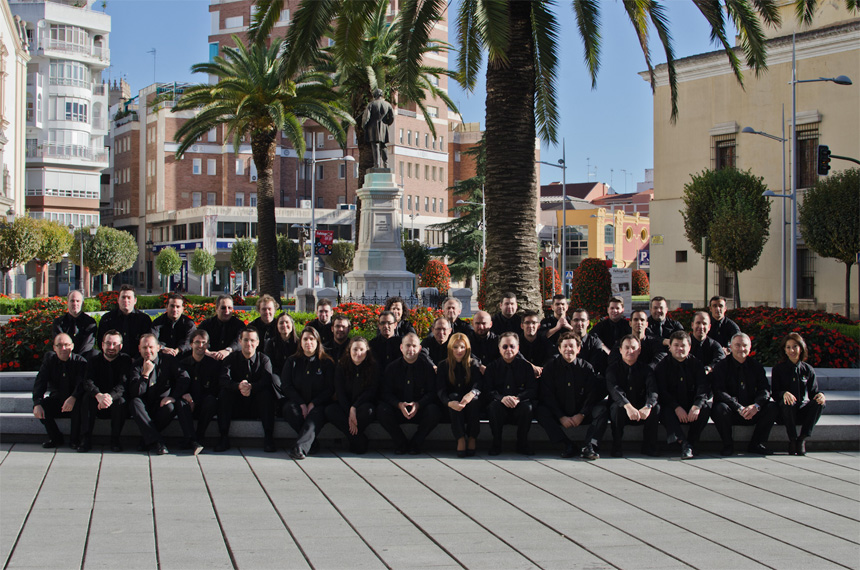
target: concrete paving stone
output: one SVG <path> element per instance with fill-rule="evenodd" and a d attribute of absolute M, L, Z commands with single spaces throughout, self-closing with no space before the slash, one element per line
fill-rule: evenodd
<path fill-rule="evenodd" d="M 36 498 L 36 494 L 51 461 L 50 454 L 25 453 L 12 453 L 0 466 L 0 502 L 2 514 L 0 518 L 0 562 L 5 561 L 8 557 L 29 512 Z"/>
<path fill-rule="evenodd" d="M 783 456 L 776 455 L 770 457 L 763 465 L 751 464 L 749 466 L 771 474 L 775 473 L 786 479 L 799 480 L 806 482 L 813 481 L 819 477 L 831 478 L 843 481 L 851 485 L 857 482 L 856 477 L 859 465 L 852 469 L 847 466 L 840 468 L 835 468 L 831 465 L 827 465 L 819 461 L 810 461 L 811 457 Z"/>
<path fill-rule="evenodd" d="M 436 545 L 428 541 L 422 545 L 398 544 L 389 544 L 376 549 L 379 555 L 391 568 L 418 568 L 443 565 L 457 564 L 456 560 Z"/>
<path fill-rule="evenodd" d="M 240 569 L 289 569 L 310 568 L 306 560 L 302 557 L 300 553 L 289 553 L 282 549 L 278 548 L 256 548 L 254 549 L 236 549 L 232 550 L 236 565 Z"/>

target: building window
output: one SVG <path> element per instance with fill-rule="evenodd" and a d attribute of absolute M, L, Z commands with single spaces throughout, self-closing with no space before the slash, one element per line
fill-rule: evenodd
<path fill-rule="evenodd" d="M 439 137 L 439 148 L 440 150 L 444 150 L 444 137 Z"/>
<path fill-rule="evenodd" d="M 399 172 L 401 177 L 403 177 L 405 175 L 404 170 L 404 163 L 403 161 L 399 161 Z"/>
<path fill-rule="evenodd" d="M 236 175 L 244 175 L 244 160 L 242 159 L 236 159 L 236 166 L 235 171 Z"/>
<path fill-rule="evenodd" d="M 346 175 L 346 164 L 342 163 L 338 165 L 338 175 L 339 179 L 345 179 Z"/>
<path fill-rule="evenodd" d="M 809 188 L 815 185 L 818 180 L 817 167 L 817 150 L 819 142 L 819 138 L 818 123 L 806 125 L 798 125 L 797 136 L 797 188 Z"/>
<path fill-rule="evenodd" d="M 207 205 L 212 206 L 217 205 L 217 196 L 215 192 L 207 192 Z"/>
<path fill-rule="evenodd" d="M 319 208 L 323 208 L 324 206 L 324 197 L 320 196 L 317 196 L 316 198 L 317 202 L 316 207 Z"/>
<path fill-rule="evenodd" d="M 737 164 L 736 149 L 736 138 L 735 134 L 730 134 L 726 135 L 712 136 L 712 162 L 714 170 L 719 170 L 727 168 L 736 168 Z"/>
<path fill-rule="evenodd" d="M 320 164 L 316 165 L 316 179 L 319 180 L 323 180 L 324 176 L 324 165 Z"/>
<path fill-rule="evenodd" d="M 734 299 L 734 273 L 718 266 L 718 274 L 717 278 L 718 290 L 718 294 L 729 299 Z"/>
<path fill-rule="evenodd" d="M 430 179 L 429 172 L 429 165 L 425 165 L 424 170 L 424 178 L 425 180 L 429 180 Z"/>
<path fill-rule="evenodd" d="M 412 178 L 412 163 L 407 163 L 407 176 L 408 178 Z"/>
<path fill-rule="evenodd" d="M 412 144 L 412 134 L 411 130 L 407 130 L 407 144 L 410 145 Z"/>
<path fill-rule="evenodd" d="M 424 138 L 424 142 L 425 148 L 429 148 L 429 133 L 425 133 Z"/>
<path fill-rule="evenodd" d="M 173 225 L 173 239 L 179 241 L 187 239 L 187 227 L 185 224 Z"/>
<path fill-rule="evenodd" d="M 192 192 L 192 206 L 193 208 L 200 207 L 201 205 L 202 193 L 200 192 Z"/>
<path fill-rule="evenodd" d="M 399 130 L 399 143 L 402 144 L 403 144 L 404 131 L 401 127 Z"/>
<path fill-rule="evenodd" d="M 216 142 L 217 140 L 217 129 L 214 127 L 208 131 L 207 136 L 207 141 L 210 142 Z"/>
<path fill-rule="evenodd" d="M 427 112 L 430 117 L 438 117 L 438 107 L 432 106 L 426 106 Z"/>
<path fill-rule="evenodd" d="M 814 281 L 814 262 L 815 256 L 814 252 L 806 247 L 799 246 L 797 250 L 797 298 L 815 300 Z"/>
<path fill-rule="evenodd" d="M 687 261 L 687 254 L 688 254 L 687 250 L 677 250 L 675 253 L 675 259 L 676 263 L 686 263 Z"/>
<path fill-rule="evenodd" d="M 203 235 L 203 222 L 198 222 L 194 223 L 189 223 L 189 239 L 202 239 Z"/>
<path fill-rule="evenodd" d="M 407 201 L 407 208 L 408 210 L 412 210 L 412 197 L 411 195 L 407 195 L 406 197 Z"/>
<path fill-rule="evenodd" d="M 216 175 L 216 160 L 214 159 L 207 159 L 207 174 L 210 175 Z"/>
<path fill-rule="evenodd" d="M 566 239 L 566 261 L 567 265 L 566 270 L 576 269 L 583 259 L 588 257 L 588 226 L 567 226 Z"/>
<path fill-rule="evenodd" d="M 425 197 L 425 201 L 424 206 L 425 212 L 429 212 L 430 210 L 430 201 L 429 197 Z"/>
<path fill-rule="evenodd" d="M 192 160 L 192 174 L 196 175 L 200 175 L 202 172 L 202 159 L 196 158 Z"/>
<path fill-rule="evenodd" d="M 444 198 L 440 198 L 439 201 L 439 211 L 443 213 L 447 211 L 445 209 L 444 206 Z"/>
<path fill-rule="evenodd" d="M 244 193 L 237 193 L 235 196 L 235 206 L 239 207 L 243 207 L 244 205 Z"/>
<path fill-rule="evenodd" d="M 610 224 L 606 224 L 604 227 L 604 241 L 606 246 L 612 246 L 615 242 L 615 228 Z"/>
<path fill-rule="evenodd" d="M 247 204 L 251 207 L 257 207 L 257 194 L 255 193 L 249 193 L 249 204 Z"/>

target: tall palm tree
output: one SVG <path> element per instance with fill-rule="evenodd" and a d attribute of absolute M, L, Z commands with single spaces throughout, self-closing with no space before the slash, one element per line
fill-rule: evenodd
<path fill-rule="evenodd" d="M 541 306 L 538 263 L 538 242 L 536 233 L 537 199 L 536 171 L 534 161 L 534 140 L 537 132 L 545 143 L 555 143 L 557 138 L 558 112 L 556 93 L 558 23 L 554 14 L 555 2 L 551 0 L 516 1 L 482 0 L 462 0 L 458 14 L 457 31 L 459 47 L 458 67 L 460 83 L 471 90 L 475 86 L 485 50 L 488 54 L 486 81 L 486 106 L 487 172 L 486 187 L 489 305 L 495 306 L 505 291 L 515 291 L 523 307 L 536 308 Z M 766 68 L 764 36 L 758 16 L 767 24 L 778 23 L 776 0 L 693 0 L 711 26 L 713 40 L 722 43 L 738 80 L 742 81 L 741 64 L 726 35 L 726 15 L 731 18 L 739 33 L 741 50 L 748 66 L 758 74 Z M 654 73 L 651 61 L 649 25 L 654 27 L 667 59 L 673 119 L 677 116 L 677 89 L 673 49 L 664 7 L 656 0 L 624 0 L 623 5 L 638 37 L 654 85 Z M 572 5 L 585 51 L 585 61 L 594 85 L 599 67 L 601 39 L 598 0 L 573 0 Z M 419 17 L 427 11 L 446 9 L 447 3 L 442 0 L 404 0 L 402 8 L 403 28 L 413 35 L 401 40 L 400 47 L 420 45 L 429 39 L 429 32 Z M 419 72 L 404 58 L 404 73 L 407 78 Z M 815 0 L 798 0 L 807 4 Z"/>
<path fill-rule="evenodd" d="M 181 157 L 197 139 L 216 126 L 224 125 L 237 153 L 242 136 L 249 136 L 253 159 L 257 170 L 258 262 L 259 291 L 280 298 L 281 291 L 277 260 L 275 207 L 273 180 L 273 165 L 279 131 L 284 131 L 301 159 L 305 148 L 302 125 L 306 119 L 313 120 L 330 131 L 341 144 L 345 144 L 344 124 L 349 124 L 352 119 L 342 108 L 330 78 L 325 74 L 311 71 L 287 75 L 283 69 L 283 41 L 273 41 L 269 47 L 257 43 L 247 46 L 238 36 L 233 36 L 235 47 L 222 47 L 222 54 L 212 61 L 193 65 L 192 72 L 209 74 L 218 78 L 217 84 L 198 84 L 186 89 L 172 111 L 196 110 L 197 114 L 178 129 L 175 138 L 180 144 L 175 156 Z"/>

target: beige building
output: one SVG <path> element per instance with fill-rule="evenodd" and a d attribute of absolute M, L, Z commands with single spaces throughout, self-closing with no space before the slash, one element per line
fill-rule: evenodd
<path fill-rule="evenodd" d="M 7 0 L 0 0 L 0 170 L 0 209 L 3 216 L 11 209 L 20 216 L 24 211 L 25 165 L 24 143 L 25 139 L 25 110 L 26 88 L 28 79 L 27 66 L 30 59 L 29 47 L 26 41 L 24 23 L 20 18 L 13 16 Z"/>
<path fill-rule="evenodd" d="M 768 70 L 757 78 L 751 70 L 745 70 L 745 88 L 738 84 L 722 51 L 684 58 L 677 62 L 679 118 L 676 124 L 670 123 L 670 94 L 665 64 L 658 68 L 658 85 L 654 100 L 654 200 L 651 204 L 651 292 L 667 297 L 674 306 L 686 301 L 700 307 L 703 302 L 704 270 L 702 257 L 694 252 L 685 236 L 681 211 L 684 186 L 699 171 L 733 166 L 763 177 L 771 191 L 782 192 L 782 145 L 777 141 L 741 132 L 746 126 L 781 138 L 785 111 L 785 138 L 791 139 L 791 108 L 792 32 L 796 32 L 796 72 L 798 81 L 847 75 L 855 82 L 851 87 L 828 82 L 800 83 L 796 86 L 797 131 L 798 147 L 795 160 L 786 142 L 786 187 L 791 188 L 791 171 L 795 170 L 800 203 L 806 190 L 817 181 L 816 156 L 818 144 L 828 144 L 833 154 L 859 158 L 860 150 L 860 18 L 848 13 L 841 2 L 820 3 L 812 27 L 796 27 L 793 2 L 782 2 L 783 28 L 768 31 Z M 844 312 L 844 264 L 815 255 L 798 236 L 797 292 L 799 308 Z M 779 305 L 781 297 L 780 261 L 782 201 L 776 197 L 772 205 L 770 235 L 757 267 L 740 275 L 740 289 L 743 305 Z M 708 269 L 708 296 L 718 294 L 732 298 L 732 276 L 711 263 Z M 852 163 L 833 159 L 831 173 L 851 167 Z M 852 276 L 852 299 L 856 298 L 858 272 L 855 266 Z M 787 251 L 786 283 L 790 283 L 790 255 Z M 857 315 L 857 305 L 852 301 L 852 314 Z M 789 228 L 785 243 L 790 244 Z M 785 296 L 790 299 L 789 285 Z"/>

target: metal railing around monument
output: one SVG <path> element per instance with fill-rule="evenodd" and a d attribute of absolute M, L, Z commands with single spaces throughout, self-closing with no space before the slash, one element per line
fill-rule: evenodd
<path fill-rule="evenodd" d="M 427 308 L 440 309 L 444 301 L 448 297 L 437 293 L 423 292 L 419 294 L 412 293 L 408 296 L 401 296 L 409 308 L 413 308 L 422 306 Z M 338 305 L 342 303 L 356 303 L 364 305 L 384 305 L 390 295 L 380 296 L 375 295 L 369 296 L 363 295 L 355 296 L 351 294 L 347 296 L 338 295 L 337 300 Z"/>

